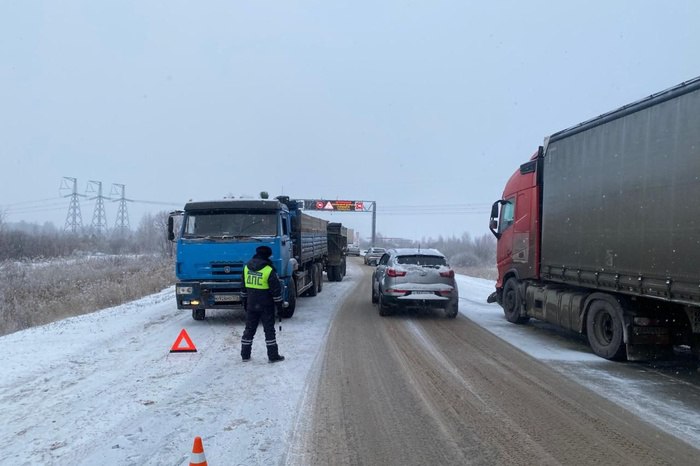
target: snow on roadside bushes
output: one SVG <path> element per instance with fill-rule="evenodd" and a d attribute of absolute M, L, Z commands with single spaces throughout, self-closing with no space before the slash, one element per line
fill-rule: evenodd
<path fill-rule="evenodd" d="M 0 263 L 0 336 L 34 326 L 116 305 L 157 292 L 174 283 L 172 260 L 167 257 L 151 255 L 104 255 L 36 261 L 7 261 Z"/>

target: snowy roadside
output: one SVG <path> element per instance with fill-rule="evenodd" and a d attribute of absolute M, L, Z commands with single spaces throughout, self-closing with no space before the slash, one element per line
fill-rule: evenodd
<path fill-rule="evenodd" d="M 238 352 L 244 323 L 242 311 L 212 311 L 204 322 L 193 321 L 189 312 L 177 311 L 172 288 L 134 302 L 0 337 L 4 352 L 4 369 L 0 384 L 0 464 L 140 464 L 175 465 L 188 463 L 194 437 L 201 435 L 209 464 L 275 464 L 283 455 L 307 379 L 337 307 L 362 277 L 361 266 L 350 263 L 344 281 L 324 284 L 323 291 L 315 298 L 300 298 L 294 318 L 283 321 L 278 337 L 280 352 L 288 357 L 283 364 L 268 364 L 261 327 L 255 338 L 252 362 L 242 363 Z M 184 327 L 199 351 L 192 353 L 170 354 L 170 348 Z"/>

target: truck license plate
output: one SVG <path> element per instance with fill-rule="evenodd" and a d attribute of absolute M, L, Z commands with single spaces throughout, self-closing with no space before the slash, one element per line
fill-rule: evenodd
<path fill-rule="evenodd" d="M 214 301 L 217 302 L 236 302 L 240 301 L 240 297 L 237 295 L 215 295 L 214 297 Z"/>

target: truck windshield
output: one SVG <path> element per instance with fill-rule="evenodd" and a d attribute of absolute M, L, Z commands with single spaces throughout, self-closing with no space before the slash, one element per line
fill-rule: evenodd
<path fill-rule="evenodd" d="M 183 238 L 223 238 L 269 236 L 276 236 L 278 232 L 278 216 L 276 212 L 265 212 L 225 211 L 221 212 L 215 211 L 208 211 L 204 212 L 191 212 L 186 214 Z"/>

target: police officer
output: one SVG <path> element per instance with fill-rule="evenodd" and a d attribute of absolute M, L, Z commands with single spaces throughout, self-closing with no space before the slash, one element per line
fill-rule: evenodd
<path fill-rule="evenodd" d="M 279 279 L 270 259 L 272 252 L 271 248 L 267 246 L 261 246 L 256 249 L 256 253 L 244 268 L 243 273 L 244 288 L 241 294 L 243 306 L 246 311 L 246 323 L 241 342 L 241 356 L 244 362 L 250 360 L 253 340 L 260 320 L 262 322 L 265 335 L 268 359 L 271 363 L 285 360 L 284 356 L 279 354 L 274 325 L 275 321 L 275 309 L 281 312 L 283 305 L 281 285 Z"/>

